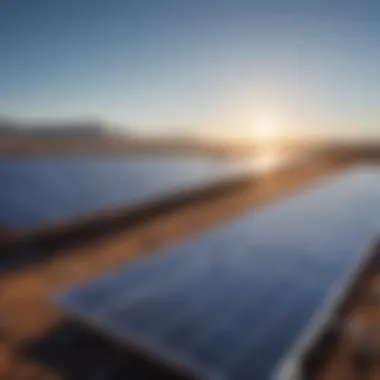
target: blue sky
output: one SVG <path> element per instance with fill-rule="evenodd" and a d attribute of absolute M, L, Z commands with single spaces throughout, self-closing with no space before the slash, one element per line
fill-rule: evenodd
<path fill-rule="evenodd" d="M 273 119 L 281 133 L 314 134 L 339 134 L 380 135 L 380 42 L 380 6 L 377 1 L 320 0 L 136 0 L 0 0 L 0 113 L 20 118 L 64 118 L 99 115 L 112 122 L 138 127 L 145 131 L 215 133 L 249 135 L 260 118 Z"/>

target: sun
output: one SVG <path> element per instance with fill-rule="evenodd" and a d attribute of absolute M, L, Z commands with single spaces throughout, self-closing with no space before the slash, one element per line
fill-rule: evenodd
<path fill-rule="evenodd" d="M 263 116 L 254 120 L 252 133 L 254 139 L 263 140 L 271 140 L 275 138 L 276 138 L 278 131 L 278 124 L 276 119 L 272 116 L 273 117 L 267 116 Z"/>

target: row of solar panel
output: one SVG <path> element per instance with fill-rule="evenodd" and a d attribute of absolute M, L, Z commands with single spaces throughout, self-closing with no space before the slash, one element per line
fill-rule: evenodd
<path fill-rule="evenodd" d="M 0 161 L 0 225 L 16 228 L 28 228 L 58 220 L 74 217 L 101 209 L 125 204 L 132 205 L 148 201 L 168 194 L 186 190 L 233 174 L 239 168 L 239 163 L 202 158 L 136 158 L 130 157 L 121 159 L 70 158 L 46 159 L 6 159 Z"/>
<path fill-rule="evenodd" d="M 349 273 L 361 260 L 362 249 L 370 243 L 380 225 L 380 176 L 377 171 L 367 168 L 360 168 L 339 177 L 260 212 L 250 214 L 179 246 L 166 250 L 93 282 L 73 289 L 59 296 L 58 303 L 74 315 L 114 337 L 180 369 L 199 374 L 204 378 L 237 380 L 268 379 L 320 307 L 330 300 L 332 288 L 342 286 Z"/>

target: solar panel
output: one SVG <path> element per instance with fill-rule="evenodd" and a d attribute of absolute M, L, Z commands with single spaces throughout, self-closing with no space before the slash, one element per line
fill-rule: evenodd
<path fill-rule="evenodd" d="M 206 379 L 248 380 L 269 378 L 284 355 L 296 341 L 318 309 L 331 301 L 331 289 L 343 285 L 348 275 L 362 259 L 362 249 L 371 242 L 378 229 L 380 221 L 380 176 L 377 170 L 366 168 L 359 168 L 259 212 L 249 214 L 186 243 L 137 262 L 93 282 L 77 287 L 57 296 L 59 305 L 86 322 L 97 327 L 115 338 L 165 362 Z"/>
<path fill-rule="evenodd" d="M 123 204 L 132 205 L 149 201 L 162 196 L 211 183 L 236 172 L 240 167 L 240 163 L 213 159 L 189 157 L 159 158 L 128 157 L 119 159 L 72 158 L 40 159 L 4 159 L 0 161 L 0 224 L 15 228 L 26 228 L 33 227 L 53 221 L 77 216 L 109 207 L 114 207 Z"/>

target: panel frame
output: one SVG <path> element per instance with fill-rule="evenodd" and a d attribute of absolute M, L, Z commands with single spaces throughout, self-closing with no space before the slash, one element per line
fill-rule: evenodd
<path fill-rule="evenodd" d="M 187 379 L 192 380 L 228 380 L 225 376 L 207 369 L 173 352 L 166 351 L 164 352 L 157 346 L 153 343 L 148 341 L 135 332 L 130 331 L 122 337 L 111 329 L 102 324 L 90 317 L 85 318 L 72 309 L 66 308 L 61 311 L 70 313 L 70 319 L 79 323 L 84 326 L 88 326 L 97 334 L 109 340 L 111 340 L 120 346 L 130 350 L 136 349 L 139 353 L 154 363 L 174 370 L 179 376 L 183 376 Z M 55 296 L 53 299 L 57 305 L 59 302 L 59 296 Z"/>
<path fill-rule="evenodd" d="M 314 315 L 308 325 L 304 328 L 302 333 L 281 360 L 271 375 L 270 380 L 306 380 L 303 375 L 301 366 L 304 358 L 307 353 L 315 344 L 321 336 L 329 327 L 339 323 L 336 318 L 338 308 L 350 294 L 352 288 L 360 274 L 368 265 L 372 260 L 376 254 L 376 248 L 379 244 L 380 238 L 380 231 L 372 239 L 370 243 L 363 248 L 359 254 L 362 258 L 356 266 L 348 271 L 348 273 L 344 276 L 345 280 L 341 284 L 337 284 L 331 290 L 329 295 L 318 311 Z"/>

